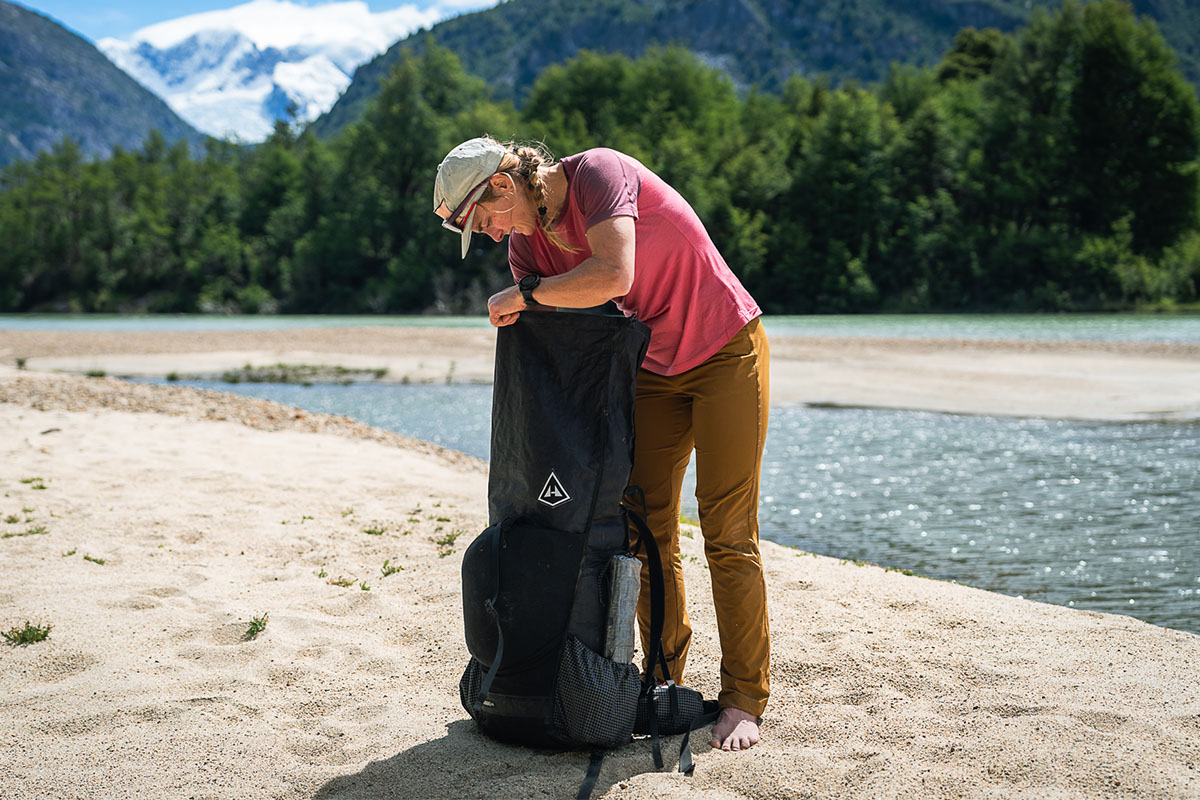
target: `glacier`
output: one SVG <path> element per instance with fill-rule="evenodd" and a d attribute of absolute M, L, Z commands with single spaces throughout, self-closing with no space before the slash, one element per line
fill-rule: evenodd
<path fill-rule="evenodd" d="M 306 6 L 283 0 L 254 0 L 236 7 L 179 17 L 142 28 L 126 39 L 104 38 L 95 44 L 115 64 L 168 103 L 183 118 L 203 133 L 247 143 L 260 142 L 270 135 L 277 120 L 311 121 L 329 109 L 349 84 L 356 68 L 414 31 L 459 13 L 495 5 L 496 0 L 445 0 L 422 6 L 411 4 L 375 13 L 361 0 Z"/>

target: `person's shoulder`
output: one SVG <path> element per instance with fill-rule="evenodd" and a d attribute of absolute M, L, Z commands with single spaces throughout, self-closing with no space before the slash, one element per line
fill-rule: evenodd
<path fill-rule="evenodd" d="M 570 157 L 576 164 L 594 166 L 613 164 L 621 164 L 632 160 L 629 156 L 614 149 L 606 147 L 595 147 L 580 152 Z"/>
<path fill-rule="evenodd" d="M 568 178 L 578 177 L 585 181 L 595 180 L 603 182 L 616 180 L 637 182 L 640 178 L 639 162 L 626 154 L 611 148 L 597 147 L 582 151 L 570 157 L 571 161 L 567 164 Z"/>

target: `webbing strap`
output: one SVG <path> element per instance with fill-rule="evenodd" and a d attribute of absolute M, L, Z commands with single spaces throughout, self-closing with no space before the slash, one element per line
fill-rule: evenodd
<path fill-rule="evenodd" d="M 694 719 L 689 728 L 683 735 L 679 753 L 679 772 L 691 776 L 695 769 L 690 750 L 690 734 L 695 730 L 716 722 L 720 712 L 717 701 L 704 701 L 705 712 Z"/>
<path fill-rule="evenodd" d="M 638 547 L 644 544 L 649 568 L 649 578 L 651 614 L 646 673 L 643 680 L 641 695 L 646 701 L 649 718 L 653 757 L 656 768 L 661 769 L 664 765 L 661 751 L 655 695 L 653 691 L 656 684 L 654 674 L 657 663 L 662 665 L 664 679 L 669 679 L 670 675 L 661 641 L 665 618 L 665 591 L 661 558 L 653 535 L 643 517 L 634 511 L 628 509 L 628 517 L 638 531 Z M 645 500 L 640 488 L 634 486 L 632 492 L 641 495 L 641 504 L 645 510 Z"/>
<path fill-rule="evenodd" d="M 640 500 L 642 515 L 627 509 L 629 518 L 639 534 L 638 545 L 645 543 L 649 574 L 651 609 L 649 652 L 647 656 L 647 671 L 641 693 L 647 697 L 654 763 L 660 770 L 663 766 L 658 730 L 654 673 L 656 665 L 661 665 L 664 680 L 671 681 L 670 672 L 661 641 L 665 618 L 665 591 L 661 558 L 656 541 L 645 520 L 646 507 L 644 494 L 639 486 L 626 489 L 627 498 Z M 693 775 L 694 765 L 689 746 L 691 732 L 714 723 L 720 714 L 717 701 L 705 700 L 704 713 L 693 719 L 687 731 L 683 734 L 679 754 L 679 773 Z M 677 726 L 680 716 L 677 693 L 672 682 L 667 692 L 672 719 Z"/>
<path fill-rule="evenodd" d="M 654 684 L 653 674 L 658 664 L 662 665 L 664 672 L 663 677 L 666 681 L 670 676 L 661 642 L 665 619 L 665 590 L 661 557 L 654 537 L 643 517 L 631 510 L 627 515 L 639 533 L 639 548 L 644 542 L 648 563 L 651 613 L 647 661 L 647 672 L 643 684 L 643 692 L 647 692 Z"/>
<path fill-rule="evenodd" d="M 605 754 L 605 750 L 593 750 L 591 754 L 585 778 L 579 789 L 576 800 L 589 800 L 598 780 L 602 764 Z"/>
<path fill-rule="evenodd" d="M 504 645 L 504 636 L 500 621 L 500 615 L 496 605 L 499 601 L 501 586 L 501 556 L 502 538 L 512 523 L 512 520 L 505 520 L 501 525 L 497 535 L 492 538 L 492 545 L 496 560 L 496 590 L 494 596 L 485 602 L 485 608 L 495 621 L 498 639 L 497 646 L 491 665 L 481 682 L 479 694 L 474 703 L 474 708 L 477 718 L 482 712 L 484 702 L 490 690 L 497 673 L 503 657 Z"/>

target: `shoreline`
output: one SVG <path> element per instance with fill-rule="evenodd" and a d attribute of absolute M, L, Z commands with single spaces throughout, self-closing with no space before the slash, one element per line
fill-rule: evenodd
<path fill-rule="evenodd" d="M 875 339 L 772 336 L 772 406 L 884 408 L 970 414 L 1118 421 L 1200 421 L 1200 344 L 1173 343 L 944 339 Z M 383 371 L 382 383 L 488 383 L 492 382 L 495 330 L 415 327 L 346 327 L 263 331 L 129 332 L 60 332 L 0 330 L 0 365 L 29 371 L 159 378 L 219 378 L 224 372 L 278 365 L 311 365 L 327 370 Z"/>
<path fill-rule="evenodd" d="M 30 620 L 55 626 L 45 643 L 0 647 L 0 758 L 5 764 L 6 795 L 23 800 L 53 796 L 301 798 L 574 796 L 589 756 L 498 745 L 479 734 L 457 702 L 457 680 L 466 661 L 458 586 L 460 553 L 486 523 L 486 476 L 480 464 L 342 418 L 304 414 L 264 401 L 181 387 L 19 372 L 0 369 L 0 511 L 46 533 L 5 539 L 0 578 L 0 627 Z M 702 735 L 692 736 L 695 776 L 654 771 L 645 739 L 615 750 L 605 760 L 595 797 L 629 799 L 790 797 L 1055 798 L 1191 798 L 1200 794 L 1200 707 L 1194 675 L 1200 637 L 1123 616 L 1063 608 L 762 543 L 771 599 L 773 687 L 760 745 L 741 755 L 711 751 Z M 714 697 L 720 661 L 701 539 L 681 538 L 693 624 L 690 683 Z M 268 612 L 267 628 L 251 640 L 244 637 L 249 619 Z M 404 571 L 382 577 L 385 560 Z"/>

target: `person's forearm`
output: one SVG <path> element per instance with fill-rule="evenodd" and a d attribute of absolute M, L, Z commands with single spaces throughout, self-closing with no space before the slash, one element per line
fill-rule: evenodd
<path fill-rule="evenodd" d="M 588 308 L 600 305 L 628 293 L 632 283 L 632 275 L 629 271 L 593 256 L 566 273 L 544 278 L 532 294 L 539 304 L 567 308 Z"/>
<path fill-rule="evenodd" d="M 629 292 L 633 281 L 632 258 L 625 267 L 618 261 L 592 256 L 565 274 L 545 277 L 532 292 L 534 300 L 540 305 L 565 308 L 589 308 L 601 305 L 615 298 L 622 297 Z M 495 293 L 488 301 L 489 319 L 494 326 L 512 325 L 528 305 L 518 287 L 514 285 Z"/>

